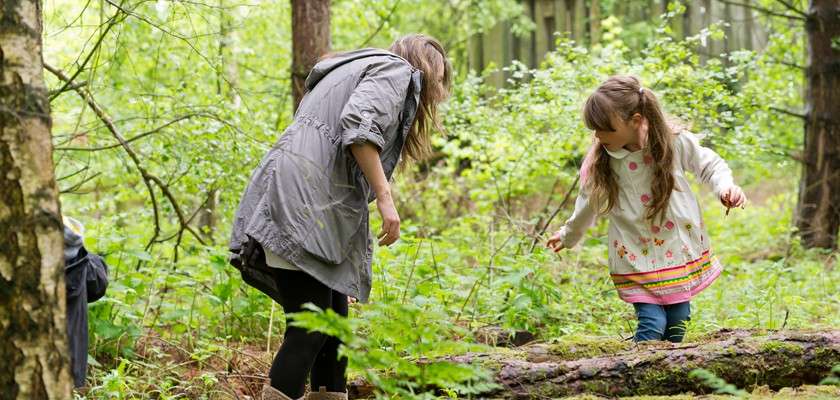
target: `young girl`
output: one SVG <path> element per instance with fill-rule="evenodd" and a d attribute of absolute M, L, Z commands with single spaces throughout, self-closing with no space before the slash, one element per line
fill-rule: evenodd
<path fill-rule="evenodd" d="M 689 320 L 691 299 L 715 280 L 723 268 L 712 253 L 698 203 L 684 173 L 690 171 L 703 183 L 710 185 L 726 208 L 743 206 L 746 196 L 733 182 L 731 170 L 720 156 L 699 144 L 698 139 L 690 132 L 672 130 L 666 122 L 655 95 L 632 76 L 614 76 L 601 84 L 585 103 L 583 117 L 588 128 L 594 130 L 595 140 L 584 161 L 581 170 L 581 188 L 572 217 L 548 241 L 548 246 L 557 251 L 574 246 L 599 214 L 609 217 L 609 263 L 611 276 L 621 299 L 634 305 L 638 321 L 635 341 L 658 340 L 683 341 L 685 321 Z"/>

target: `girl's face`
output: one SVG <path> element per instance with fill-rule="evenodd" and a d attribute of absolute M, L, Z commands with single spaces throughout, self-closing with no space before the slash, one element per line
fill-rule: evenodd
<path fill-rule="evenodd" d="M 616 115 L 611 116 L 611 124 L 615 130 L 609 131 L 595 130 L 595 135 L 599 142 L 607 149 L 611 151 L 617 151 L 623 148 L 626 148 L 631 151 L 635 151 L 641 149 L 639 134 L 639 127 L 641 123 L 641 115 L 636 113 L 628 120 L 624 120 Z"/>

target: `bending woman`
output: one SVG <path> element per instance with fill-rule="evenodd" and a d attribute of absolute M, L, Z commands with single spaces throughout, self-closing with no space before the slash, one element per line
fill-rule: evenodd
<path fill-rule="evenodd" d="M 401 158 L 422 159 L 430 150 L 430 131 L 439 127 L 437 105 L 448 97 L 451 83 L 451 67 L 439 42 L 425 35 L 410 35 L 397 40 L 388 50 L 364 49 L 331 55 L 319 62 L 306 79 L 306 92 L 291 124 L 254 171 L 236 212 L 230 245 L 231 263 L 239 268 L 245 281 L 277 300 L 287 314 L 301 311 L 303 304 L 310 303 L 346 316 L 348 311 L 348 296 L 366 303 L 371 287 L 372 240 L 369 227 L 368 204 L 375 200 L 384 225 L 377 237 L 380 245 L 390 245 L 400 237 L 400 220 L 391 195 L 389 180 Z M 309 399 L 346 399 L 346 359 L 339 359 L 337 352 L 340 342 L 335 338 L 287 325 L 284 340 L 269 371 L 270 383 L 263 388 L 263 399 L 294 399 L 303 397 L 307 376 L 312 389 Z"/>

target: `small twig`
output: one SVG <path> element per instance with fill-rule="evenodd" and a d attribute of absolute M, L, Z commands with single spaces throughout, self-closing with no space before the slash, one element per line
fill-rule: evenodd
<path fill-rule="evenodd" d="M 797 8 L 788 2 L 783 0 L 776 0 L 777 2 L 782 4 L 783 5 L 789 10 L 805 18 L 809 18 L 807 14 L 801 10 Z"/>
<path fill-rule="evenodd" d="M 386 23 L 390 22 L 390 21 L 396 10 L 401 1 L 402 0 L 396 0 L 390 10 L 388 15 L 380 20 L 380 23 L 373 33 L 371 33 L 359 47 L 362 48 L 367 46 L 376 36 L 379 33 Z"/>
<path fill-rule="evenodd" d="M 191 42 L 190 38 L 175 32 L 171 31 L 152 21 L 148 18 L 125 8 L 121 4 L 117 4 L 112 0 L 105 0 L 105 2 L 116 8 L 124 13 L 149 25 L 167 35 L 182 41 L 195 53 L 214 69 L 219 68 Z M 222 75 L 222 80 L 224 80 L 234 92 L 242 98 L 243 97 L 236 86 L 226 77 Z"/>
<path fill-rule="evenodd" d="M 60 194 L 72 193 L 76 192 L 78 189 L 86 183 L 94 179 L 102 173 L 100 172 L 96 172 L 96 173 L 88 177 L 86 177 L 81 181 L 74 185 L 69 188 L 60 190 Z"/>
<path fill-rule="evenodd" d="M 785 329 L 786 325 L 787 324 L 790 312 L 789 309 L 785 309 L 785 315 L 782 326 L 780 327 L 780 331 L 781 330 Z"/>
<path fill-rule="evenodd" d="M 806 21 L 806 18 L 794 15 L 792 15 L 776 12 L 766 8 L 729 0 L 719 0 L 723 3 L 738 6 L 755 10 L 763 13 L 768 15 L 785 18 L 792 19 L 790 20 Z"/>
<path fill-rule="evenodd" d="M 440 276 L 439 266 L 438 265 L 436 259 L 434 247 L 434 241 L 430 239 L 429 243 L 431 254 L 432 260 L 432 264 L 435 271 L 435 277 L 438 284 L 441 290 L 445 290 L 444 289 Z M 444 306 L 448 308 L 448 302 L 444 296 L 443 300 Z"/>
<path fill-rule="evenodd" d="M 455 323 L 459 322 L 461 316 L 466 306 L 473 295 L 477 290 L 478 284 L 488 275 L 491 270 L 489 267 L 486 272 L 474 282 L 468 294 L 460 308 L 458 312 L 454 321 Z M 492 265 L 493 261 L 500 251 L 505 248 L 507 244 L 513 237 L 516 233 L 512 233 L 512 234 L 508 236 L 502 244 L 502 245 L 495 249 L 491 255 L 488 262 L 488 266 Z"/>
<path fill-rule="evenodd" d="M 545 233 L 553 220 L 556 216 L 566 205 L 578 183 L 580 178 L 579 174 L 570 186 L 565 195 L 562 201 L 547 220 L 537 235 L 535 235 L 529 252 L 533 252 L 533 251 L 540 239 Z"/>
<path fill-rule="evenodd" d="M 78 90 L 80 86 L 72 87 L 75 79 L 85 68 L 87 64 L 97 52 L 108 33 L 116 24 L 121 13 L 119 9 L 108 21 L 107 25 L 104 30 L 100 35 L 93 47 L 86 57 L 76 70 L 73 75 L 66 79 L 64 84 L 57 90 L 52 91 L 49 100 L 51 101 L 60 94 L 68 90 Z"/>
<path fill-rule="evenodd" d="M 56 181 L 60 181 L 68 179 L 81 173 L 89 169 L 89 165 L 86 165 L 86 166 L 76 171 L 63 176 L 56 179 Z"/>
<path fill-rule="evenodd" d="M 60 89 L 50 90 L 48 94 L 48 95 L 50 99 L 51 100 L 56 97 L 62 93 L 66 91 L 74 90 L 85 86 L 88 84 L 86 80 L 81 82 L 74 83 L 69 86 L 69 87 L 62 89 L 64 90 Z"/>
<path fill-rule="evenodd" d="M 417 260 L 423 243 L 422 238 L 421 241 L 418 243 L 414 258 L 413 257 L 412 266 L 403 293 L 401 301 L 401 304 L 405 304 L 406 297 L 415 271 L 416 267 Z"/>
<path fill-rule="evenodd" d="M 130 143 L 156 133 L 180 121 L 202 115 L 202 113 L 195 113 L 177 117 L 177 118 L 151 130 L 142 133 L 128 139 L 126 139 L 126 143 Z M 111 145 L 96 147 L 58 147 L 54 150 L 61 151 L 83 151 L 94 152 L 122 147 L 122 143 L 117 143 Z"/>
<path fill-rule="evenodd" d="M 805 120 L 807 119 L 807 116 L 803 114 L 788 110 L 772 106 L 768 109 L 778 112 L 791 116 L 799 118 Z"/>

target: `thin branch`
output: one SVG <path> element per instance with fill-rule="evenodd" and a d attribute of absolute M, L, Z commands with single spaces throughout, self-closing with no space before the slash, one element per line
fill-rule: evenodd
<path fill-rule="evenodd" d="M 86 166 L 76 171 L 63 176 L 56 179 L 57 182 L 68 179 L 81 173 L 89 169 L 89 165 L 86 165 Z"/>
<path fill-rule="evenodd" d="M 81 181 L 70 187 L 65 189 L 61 189 L 60 192 L 61 194 L 74 193 L 86 183 L 94 179 L 102 173 L 100 172 L 96 172 L 96 173 L 90 176 L 86 177 Z"/>
<path fill-rule="evenodd" d="M 210 59 L 198 50 L 188 37 L 169 30 L 158 24 L 152 21 L 146 17 L 131 10 L 128 10 L 121 5 L 116 4 L 113 0 L 106 0 L 104 1 L 121 11 L 127 15 L 135 18 L 151 26 L 167 35 L 182 41 L 196 54 L 206 62 L 210 66 L 214 69 L 218 68 Z M 234 84 L 230 82 L 228 78 L 223 76 L 222 78 L 236 94 L 243 98 L 241 94 Z M 243 103 L 247 107 L 247 104 Z"/>
<path fill-rule="evenodd" d="M 196 113 L 178 117 L 173 120 L 151 130 L 144 132 L 126 140 L 126 143 L 130 143 L 150 135 L 157 133 L 166 128 L 174 124 L 183 120 L 202 115 L 201 113 Z M 106 150 L 121 147 L 122 143 L 118 143 L 110 145 L 97 147 L 58 147 L 54 150 L 61 151 L 85 151 L 92 152 Z"/>
<path fill-rule="evenodd" d="M 578 175 L 570 186 L 561 202 L 551 215 L 547 220 L 543 226 L 538 234 L 534 236 L 530 250 L 532 253 L 534 249 L 539 240 L 545 233 L 553 220 L 556 216 L 565 206 L 570 198 L 580 179 L 580 175 Z"/>
<path fill-rule="evenodd" d="M 768 62 L 793 68 L 804 71 L 807 70 L 807 67 L 798 64 L 783 60 L 781 60 L 773 58 L 768 58 Z"/>
<path fill-rule="evenodd" d="M 107 25 L 86 57 L 76 70 L 73 75 L 68 78 L 60 89 L 51 92 L 49 99 L 51 101 L 59 95 L 67 90 L 73 83 L 76 78 L 85 68 L 87 64 L 97 52 L 104 40 L 110 30 L 117 24 L 121 11 L 118 10 L 108 21 Z M 72 90 L 75 90 L 79 88 L 73 87 Z"/>
<path fill-rule="evenodd" d="M 362 48 L 367 46 L 376 36 L 379 33 L 386 23 L 390 22 L 390 21 L 396 10 L 401 1 L 402 0 L 396 0 L 390 10 L 388 15 L 380 20 L 380 24 L 367 38 L 359 47 Z"/>
<path fill-rule="evenodd" d="M 799 9 L 788 2 L 783 0 L 776 0 L 777 2 L 782 4 L 783 5 L 789 10 L 807 19 L 808 17 L 807 13 Z"/>
<path fill-rule="evenodd" d="M 807 116 L 803 114 L 788 110 L 771 106 L 769 109 L 778 112 L 791 116 L 799 118 L 805 120 L 807 120 Z"/>
<path fill-rule="evenodd" d="M 86 81 L 82 81 L 84 82 L 73 83 L 68 87 L 67 88 L 51 90 L 49 91 L 48 96 L 51 100 L 53 99 L 62 93 L 66 91 L 73 90 L 86 86 L 88 84 Z"/>
<path fill-rule="evenodd" d="M 206 244 L 201 236 L 189 225 L 185 216 L 176 199 L 172 193 L 168 185 L 164 183 L 161 179 L 147 171 L 136 152 L 119 132 L 110 118 L 94 99 L 89 91 L 84 88 L 74 89 L 94 112 L 120 144 L 131 159 L 142 178 L 147 188 L 153 203 L 155 218 L 155 231 L 153 237 L 147 245 L 146 249 L 150 248 L 159 235 L 161 231 L 158 206 L 152 185 L 152 183 L 156 184 L 170 203 L 177 216 L 180 226 L 179 232 L 188 231 L 195 237 L 197 241 L 203 245 Z M 62 80 L 66 82 L 69 78 L 59 70 L 49 65 L 45 64 L 45 68 Z"/>
<path fill-rule="evenodd" d="M 776 12 L 766 8 L 729 0 L 719 0 L 723 3 L 742 7 L 747 8 L 761 12 L 768 15 L 789 19 L 802 21 L 806 21 L 806 18 L 794 15 L 792 15 Z"/>

